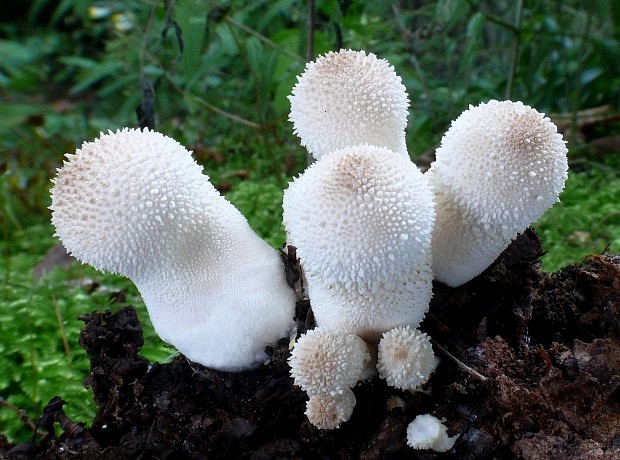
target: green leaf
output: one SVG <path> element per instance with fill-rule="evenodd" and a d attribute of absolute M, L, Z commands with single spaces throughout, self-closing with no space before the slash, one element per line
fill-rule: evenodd
<path fill-rule="evenodd" d="M 603 70 L 600 68 L 591 68 L 584 70 L 581 74 L 580 79 L 582 84 L 586 85 L 590 83 L 599 77 L 603 74 Z"/>

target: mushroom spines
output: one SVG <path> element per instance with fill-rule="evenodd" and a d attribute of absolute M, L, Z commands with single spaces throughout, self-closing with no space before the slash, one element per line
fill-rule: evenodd
<path fill-rule="evenodd" d="M 424 177 L 409 159 L 383 148 L 369 145 L 358 145 L 336 151 L 310 166 L 303 174 L 295 179 L 284 192 L 283 205 L 283 219 L 287 232 L 289 243 L 295 246 L 307 276 L 317 275 L 346 284 L 351 282 L 372 283 L 393 276 L 417 261 L 425 260 L 430 254 L 430 242 L 434 218 L 433 195 L 429 185 Z"/>
<path fill-rule="evenodd" d="M 316 427 L 320 429 L 336 429 L 344 422 L 348 421 L 351 416 L 356 403 L 356 399 L 352 390 L 348 388 L 341 393 L 333 396 L 328 394 L 311 395 L 307 403 L 305 413 L 311 423 Z"/>
<path fill-rule="evenodd" d="M 70 253 L 80 260 L 101 269 L 133 277 L 140 258 L 174 258 L 187 233 L 197 227 L 207 225 L 205 215 L 220 213 L 223 206 L 238 221 L 235 225 L 240 228 L 244 219 L 235 208 L 220 197 L 189 152 L 175 140 L 155 131 L 128 128 L 102 135 L 92 142 L 86 142 L 73 154 L 68 154 L 54 181 L 52 191 L 52 219 L 57 235 Z"/>
<path fill-rule="evenodd" d="M 377 367 L 380 377 L 385 379 L 389 386 L 400 389 L 413 390 L 426 383 L 438 364 L 438 360 L 434 354 L 431 346 L 429 337 L 424 333 L 409 325 L 396 327 L 383 334 L 378 346 L 378 360 Z"/>
<path fill-rule="evenodd" d="M 327 394 L 334 396 L 355 385 L 359 380 L 370 358 L 365 342 L 359 337 L 353 334 L 344 334 L 321 328 L 316 328 L 307 332 L 298 339 L 289 359 L 289 363 L 294 383 L 310 395 Z"/>
<path fill-rule="evenodd" d="M 386 147 L 406 155 L 405 137 L 404 131 L 406 127 L 409 103 L 405 87 L 390 64 L 371 53 L 367 54 L 363 51 L 341 50 L 337 52 L 330 52 L 307 64 L 290 96 L 291 108 L 289 119 L 294 125 L 294 133 L 300 137 L 302 145 L 317 159 L 337 149 L 356 143 L 367 143 Z"/>
<path fill-rule="evenodd" d="M 429 174 L 434 186 L 449 189 L 460 206 L 466 207 L 474 216 L 514 222 L 514 226 L 523 228 L 538 217 L 556 201 L 567 177 L 566 146 L 555 125 L 542 114 L 521 102 L 491 100 L 466 110 L 454 121 L 444 136 Z"/>

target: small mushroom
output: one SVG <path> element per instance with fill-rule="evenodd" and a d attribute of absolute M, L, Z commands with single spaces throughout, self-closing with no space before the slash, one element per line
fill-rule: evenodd
<path fill-rule="evenodd" d="M 409 325 L 396 327 L 383 334 L 378 346 L 378 360 L 377 367 L 380 377 L 385 379 L 387 384 L 394 388 L 413 391 L 428 381 L 431 374 L 435 369 L 439 362 L 433 352 L 429 337 L 424 333 Z"/>
<path fill-rule="evenodd" d="M 359 337 L 354 334 L 342 334 L 319 327 L 308 331 L 297 340 L 289 361 L 291 375 L 294 379 L 294 383 L 310 395 L 327 394 L 334 396 L 343 392 L 356 384 L 361 378 L 370 360 L 370 356 L 365 342 Z"/>
<path fill-rule="evenodd" d="M 341 50 L 328 53 L 307 64 L 290 96 L 291 109 L 289 120 L 294 124 L 294 133 L 300 137 L 301 142 L 316 159 L 344 147 L 365 143 L 382 147 L 407 155 L 405 140 L 409 102 L 405 87 L 389 63 L 363 51 Z"/>
<path fill-rule="evenodd" d="M 339 428 L 342 423 L 348 421 L 351 416 L 356 403 L 356 399 L 354 394 L 351 389 L 346 389 L 343 393 L 333 396 L 326 394 L 312 395 L 307 403 L 305 413 L 312 425 L 320 429 L 334 429 Z"/>
<path fill-rule="evenodd" d="M 430 245 L 434 218 L 433 195 L 425 178 L 408 158 L 379 146 L 359 145 L 331 153 L 312 165 L 285 190 L 283 202 L 283 219 L 289 243 L 295 247 L 306 277 L 309 296 L 318 326 L 346 333 L 356 334 L 366 340 L 377 341 L 383 332 L 401 324 L 419 325 L 427 309 L 432 293 L 431 250 Z"/>
<path fill-rule="evenodd" d="M 52 191 L 52 220 L 57 235 L 70 253 L 84 263 L 131 278 L 141 293 L 156 331 L 161 338 L 173 345 L 190 360 L 222 370 L 241 370 L 266 360 L 265 346 L 286 335 L 292 324 L 296 297 L 285 281 L 282 264 L 277 252 L 255 234 L 239 211 L 219 194 L 185 148 L 174 140 L 154 131 L 126 129 L 102 135 L 93 142 L 87 142 L 73 154 L 68 154 L 54 181 Z"/>
<path fill-rule="evenodd" d="M 436 452 L 448 452 L 454 445 L 458 436 L 450 437 L 447 434 L 447 428 L 439 419 L 429 414 L 418 415 L 408 426 L 407 431 L 407 444 L 414 449 L 430 449 Z"/>
<path fill-rule="evenodd" d="M 451 286 L 458 286 L 477 276 L 493 262 L 515 237 L 556 202 L 567 177 L 567 151 L 565 143 L 552 122 L 534 109 L 520 102 L 493 100 L 465 110 L 453 123 L 444 136 L 436 154 L 436 160 L 426 174 L 432 185 L 435 195 L 437 216 L 433 234 L 433 270 L 437 279 Z"/>

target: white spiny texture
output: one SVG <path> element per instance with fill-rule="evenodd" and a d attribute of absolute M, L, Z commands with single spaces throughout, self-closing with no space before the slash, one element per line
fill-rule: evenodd
<path fill-rule="evenodd" d="M 414 449 L 430 449 L 437 452 L 448 452 L 454 445 L 458 436 L 448 437 L 446 426 L 437 418 L 429 414 L 418 415 L 408 426 L 407 431 L 407 444 Z"/>
<path fill-rule="evenodd" d="M 309 296 L 318 326 L 359 335 L 366 340 L 378 340 L 381 333 L 401 324 L 418 324 L 426 312 L 432 293 L 431 253 L 430 246 L 434 219 L 433 196 L 426 179 L 408 158 L 380 147 L 361 145 L 333 152 L 312 165 L 285 190 L 283 203 L 284 213 L 283 219 L 289 243 L 295 247 L 307 280 Z"/>
<path fill-rule="evenodd" d="M 356 399 L 351 389 L 346 389 L 342 394 L 338 394 L 334 396 L 327 394 L 312 395 L 308 401 L 305 413 L 312 425 L 320 429 L 335 429 L 348 420 L 351 416 L 356 403 Z"/>
<path fill-rule="evenodd" d="M 392 387 L 404 390 L 415 390 L 420 386 L 426 383 L 438 364 L 438 360 L 433 352 L 429 337 L 424 333 L 415 328 L 408 325 L 396 327 L 383 334 L 378 346 L 378 358 L 377 367 L 380 377 L 386 380 L 387 384 Z"/>
<path fill-rule="evenodd" d="M 366 344 L 361 338 L 353 334 L 343 334 L 318 327 L 307 332 L 298 339 L 292 351 L 289 362 L 294 383 L 310 395 L 327 394 L 334 396 L 343 392 L 356 384 L 360 379 L 370 359 Z"/>
<path fill-rule="evenodd" d="M 161 338 L 174 346 L 192 361 L 223 370 L 238 370 L 252 366 L 266 358 L 264 346 L 287 334 L 294 311 L 294 294 L 286 283 L 278 253 L 255 234 L 239 211 L 219 194 L 186 149 L 176 141 L 157 132 L 126 129 L 102 135 L 93 142 L 87 142 L 74 154 L 68 154 L 54 181 L 51 210 L 56 233 L 68 251 L 78 259 L 99 269 L 118 273 L 131 278 L 141 292 L 156 331 Z"/>
<path fill-rule="evenodd" d="M 328 53 L 307 64 L 290 96 L 291 109 L 289 120 L 293 122 L 295 134 L 299 136 L 302 144 L 317 159 L 336 150 L 347 146 L 365 143 L 384 147 L 407 156 L 405 141 L 409 100 L 404 85 L 389 63 L 363 51 L 342 50 Z"/>
<path fill-rule="evenodd" d="M 444 136 L 436 154 L 436 160 L 426 174 L 434 188 L 437 216 L 433 236 L 433 270 L 437 279 L 451 286 L 458 286 L 478 275 L 491 264 L 517 235 L 523 231 L 557 201 L 566 179 L 568 169 L 565 143 L 552 122 L 534 109 L 520 102 L 493 100 L 465 110 L 453 123 Z"/>

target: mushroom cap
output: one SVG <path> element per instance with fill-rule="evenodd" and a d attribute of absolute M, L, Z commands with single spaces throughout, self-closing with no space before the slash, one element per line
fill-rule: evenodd
<path fill-rule="evenodd" d="M 58 169 L 51 193 L 52 222 L 55 227 L 57 236 L 69 252 L 79 260 L 101 270 L 105 270 L 133 278 L 143 276 L 145 258 L 169 264 L 171 259 L 192 257 L 191 251 L 183 252 L 190 247 L 183 241 L 193 238 L 192 231 L 199 226 L 206 226 L 205 216 L 222 214 L 226 215 L 232 234 L 248 225 L 244 217 L 229 203 L 222 199 L 187 150 L 175 140 L 155 131 L 124 128 L 118 131 L 102 134 L 92 142 L 86 142 L 73 154 L 67 154 L 62 168 Z M 220 235 L 226 244 L 233 243 L 229 235 Z"/>
<path fill-rule="evenodd" d="M 447 428 L 439 419 L 429 414 L 418 415 L 408 426 L 407 431 L 407 444 L 414 449 L 431 449 L 437 452 L 448 452 L 454 445 L 458 436 L 450 437 L 447 434 Z"/>
<path fill-rule="evenodd" d="M 55 180 L 52 192 L 52 219 L 57 235 L 70 253 L 98 269 L 119 273 L 132 279 L 141 293 L 156 331 L 161 338 L 174 346 L 192 361 L 223 370 L 238 370 L 255 365 L 268 357 L 264 351 L 266 345 L 286 335 L 292 323 L 296 297 L 285 281 L 281 262 L 277 252 L 254 233 L 243 216 L 215 190 L 187 150 L 174 140 L 154 131 L 126 129 L 102 135 L 67 157 Z"/>
<path fill-rule="evenodd" d="M 364 339 L 369 334 L 377 333 L 376 340 L 383 331 L 402 323 L 420 322 L 430 302 L 432 277 L 430 244 L 434 219 L 433 194 L 425 178 L 408 158 L 378 146 L 360 145 L 333 152 L 312 165 L 285 190 L 283 201 L 283 221 L 287 231 L 288 243 L 295 246 L 307 280 L 309 293 L 318 325 L 361 335 Z"/>
<path fill-rule="evenodd" d="M 295 385 L 299 386 L 310 395 L 327 394 L 334 396 L 341 394 L 359 381 L 370 358 L 366 344 L 361 338 L 353 334 L 343 334 L 318 327 L 303 334 L 297 341 L 289 359 L 290 372 L 294 380 Z"/>
<path fill-rule="evenodd" d="M 537 219 L 556 202 L 566 180 L 568 167 L 565 144 L 555 125 L 542 114 L 521 102 L 493 100 L 465 110 L 452 124 L 436 152 L 436 159 L 427 173 L 435 192 L 437 219 L 433 236 L 433 266 L 436 278 L 452 286 L 462 284 L 480 273 L 494 261 L 516 235 Z"/>
<path fill-rule="evenodd" d="M 348 420 L 351 416 L 356 403 L 356 399 L 354 394 L 351 389 L 346 389 L 342 394 L 338 394 L 334 396 L 327 394 L 312 395 L 308 401 L 305 413 L 312 425 L 320 429 L 335 429 Z"/>
<path fill-rule="evenodd" d="M 364 143 L 381 146 L 406 155 L 405 134 L 409 102 L 405 87 L 389 63 L 363 51 L 342 50 L 328 53 L 307 64 L 304 72 L 298 77 L 298 81 L 289 97 L 291 105 L 289 120 L 294 123 L 294 133 L 300 137 L 301 142 L 316 159 L 346 146 Z"/>
<path fill-rule="evenodd" d="M 295 246 L 306 276 L 321 275 L 324 279 L 348 285 L 355 283 L 368 286 L 393 277 L 413 265 L 422 265 L 428 261 L 434 219 L 433 194 L 424 176 L 409 159 L 383 148 L 369 145 L 359 145 L 345 148 L 335 152 L 308 167 L 305 172 L 293 180 L 285 191 L 283 199 L 283 219 L 289 243 Z"/>
<path fill-rule="evenodd" d="M 378 346 L 378 360 L 377 367 L 380 377 L 385 379 L 388 385 L 398 389 L 413 390 L 426 383 L 439 362 L 432 349 L 429 338 L 426 334 L 409 325 L 396 327 L 383 334 Z"/>

